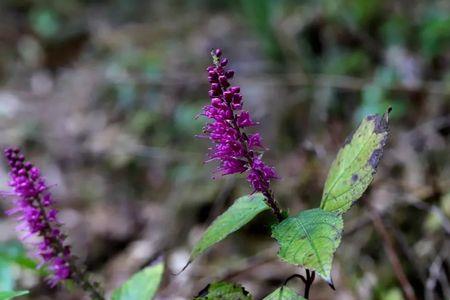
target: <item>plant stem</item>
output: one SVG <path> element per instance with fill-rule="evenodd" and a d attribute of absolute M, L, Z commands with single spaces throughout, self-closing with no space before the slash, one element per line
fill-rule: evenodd
<path fill-rule="evenodd" d="M 237 137 L 240 143 L 242 144 L 247 165 L 252 169 L 254 165 L 255 153 L 249 149 L 248 144 L 249 139 L 245 132 L 242 132 L 240 127 L 238 125 L 237 116 L 231 105 L 231 103 L 225 100 L 223 100 L 226 104 L 228 109 L 232 115 L 231 121 L 231 125 L 237 133 Z M 285 218 L 280 207 L 278 203 L 275 199 L 273 191 L 270 188 L 270 183 L 266 183 L 264 175 L 260 170 L 254 169 L 258 175 L 259 179 L 264 183 L 262 187 L 259 191 L 265 196 L 266 200 L 266 204 L 270 207 L 278 222 L 282 222 Z M 301 274 L 300 276 L 305 284 L 305 298 L 308 299 L 310 289 L 315 277 L 315 271 L 310 272 L 310 270 L 306 269 L 306 279 Z M 211 53 L 214 64 L 219 68 L 219 58 L 212 51 Z M 222 86 L 220 87 L 222 94 L 227 88 L 227 86 Z M 291 276 L 288 280 L 286 281 L 290 280 Z"/>
<path fill-rule="evenodd" d="M 253 165 L 253 152 L 248 149 L 248 138 L 246 134 L 241 132 L 241 128 L 237 125 L 237 118 L 234 112 L 231 107 L 231 103 L 227 103 L 229 110 L 233 113 L 232 124 L 233 128 L 237 131 L 239 140 L 242 144 L 244 148 L 245 152 L 245 157 L 249 166 L 252 167 Z M 275 199 L 272 191 L 269 186 L 262 192 L 266 198 L 266 202 L 270 207 L 279 222 L 283 221 L 284 218 L 280 207 L 278 203 Z M 258 175 L 263 182 L 263 177 L 260 171 L 258 171 Z"/>
<path fill-rule="evenodd" d="M 237 125 L 237 118 L 234 112 L 231 108 L 230 103 L 226 103 L 228 107 L 233 114 L 233 117 L 231 121 L 233 128 L 237 131 L 239 140 L 242 144 L 244 148 L 245 153 L 245 157 L 249 166 L 252 167 L 253 165 L 253 152 L 248 149 L 248 138 L 246 134 L 241 132 L 241 128 Z M 266 197 L 266 202 L 270 207 L 279 222 L 282 222 L 285 218 L 282 213 L 282 211 L 278 203 L 275 199 L 273 192 L 268 185 L 261 193 Z M 313 284 L 315 277 L 315 272 L 308 269 L 306 269 L 306 280 L 302 275 L 302 279 L 305 283 L 305 287 L 304 298 L 308 299 L 311 286 Z M 258 170 L 258 175 L 263 182 L 263 174 Z"/>
<path fill-rule="evenodd" d="M 91 283 L 87 277 L 85 272 L 81 271 L 73 262 L 71 262 L 72 272 L 72 279 L 85 291 L 89 293 L 92 300 L 105 300 L 104 296 L 102 294 L 93 283 Z"/>
<path fill-rule="evenodd" d="M 304 296 L 305 299 L 309 299 L 309 297 L 310 289 L 314 281 L 315 277 L 315 271 L 311 271 L 308 269 L 306 269 L 306 279 L 304 283 L 305 283 L 305 287 Z"/>
<path fill-rule="evenodd" d="M 101 292 L 97 288 L 87 277 L 86 273 L 81 270 L 77 265 L 74 257 L 70 256 L 69 264 L 70 264 L 71 275 L 71 279 L 85 291 L 89 293 L 92 300 L 105 300 L 105 299 Z M 42 215 L 46 224 L 46 231 L 51 232 L 53 228 L 47 216 L 46 208 L 42 204 L 42 200 L 40 197 L 35 199 L 36 202 L 39 209 L 42 213 Z M 54 239 L 52 237 L 52 243 L 56 250 L 60 253 L 64 253 L 64 246 L 60 240 Z"/>
<path fill-rule="evenodd" d="M 280 222 L 284 220 L 284 217 L 282 213 L 278 203 L 274 198 L 273 192 L 269 189 L 267 189 L 267 190 L 263 192 L 263 194 L 266 198 L 267 199 L 267 203 L 271 208 L 279 223 Z"/>
<path fill-rule="evenodd" d="M 315 271 L 311 271 L 308 269 L 306 269 L 306 277 L 300 274 L 294 274 L 287 278 L 284 282 L 283 286 L 287 285 L 287 284 L 291 279 L 296 278 L 300 278 L 303 282 L 305 284 L 304 297 L 306 299 L 310 298 L 309 297 L 310 290 L 315 278 Z"/>
<path fill-rule="evenodd" d="M 254 152 L 248 148 L 248 137 L 241 129 L 238 125 L 237 116 L 235 112 L 230 103 L 224 99 L 221 100 L 226 104 L 228 109 L 232 116 L 230 125 L 235 129 L 237 133 L 237 137 L 243 147 L 244 152 L 244 156 L 247 161 L 246 162 L 250 168 L 253 168 L 254 160 Z M 259 190 L 266 198 L 266 202 L 270 207 L 279 222 L 283 221 L 284 217 L 283 216 L 282 211 L 274 197 L 272 190 L 270 188 L 270 184 L 264 184 L 263 190 Z M 212 49 L 211 54 L 213 60 L 213 64 L 217 67 L 220 67 L 220 62 L 219 58 Z M 265 182 L 264 177 L 260 170 L 256 170 L 261 182 Z M 221 94 L 228 89 L 228 86 L 224 86 L 221 84 L 220 88 Z"/>
<path fill-rule="evenodd" d="M 417 298 L 414 290 L 406 275 L 404 270 L 401 264 L 400 258 L 395 249 L 394 242 L 390 234 L 378 212 L 373 206 L 369 205 L 370 216 L 373 222 L 375 229 L 382 239 L 384 248 L 393 267 L 394 273 L 398 280 L 405 296 L 406 300 L 416 300 Z"/>

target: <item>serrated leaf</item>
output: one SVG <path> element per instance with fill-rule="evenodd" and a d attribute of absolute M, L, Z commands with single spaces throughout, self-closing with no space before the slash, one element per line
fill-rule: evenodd
<path fill-rule="evenodd" d="M 136 273 L 130 278 L 119 288 L 114 291 L 112 295 L 112 300 L 137 300 L 143 299 L 147 300 L 153 299 L 154 295 L 155 295 L 161 281 L 164 270 L 164 266 L 162 261 L 154 265 L 148 267 Z"/>
<path fill-rule="evenodd" d="M 30 292 L 26 291 L 0 291 L 0 300 L 7 300 L 11 299 L 28 294 Z"/>
<path fill-rule="evenodd" d="M 248 195 L 238 198 L 232 206 L 231 206 L 211 224 L 197 243 L 191 253 L 189 263 L 191 262 L 206 250 L 213 245 L 224 239 L 230 234 L 238 230 L 250 221 L 257 215 L 263 211 L 270 209 L 265 202 L 265 197 L 260 193 Z"/>
<path fill-rule="evenodd" d="M 388 135 L 388 111 L 383 116 L 377 115 L 371 115 L 365 118 L 353 135 L 339 152 L 330 169 L 325 185 L 320 207 L 324 210 L 343 214 L 351 207 L 354 202 L 360 198 L 372 181 L 384 149 Z"/>
<path fill-rule="evenodd" d="M 193 300 L 214 300 L 218 299 L 229 300 L 251 300 L 252 296 L 241 285 L 225 282 L 217 282 L 210 284 L 203 289 Z"/>
<path fill-rule="evenodd" d="M 286 219 L 272 229 L 272 236 L 277 240 L 280 247 L 278 255 L 281 259 L 291 264 L 300 265 L 304 267 L 315 271 L 330 284 L 332 284 L 331 273 L 332 261 L 334 253 L 340 243 L 343 227 L 343 222 L 341 216 L 331 212 L 324 211 L 319 208 L 301 211 L 297 216 L 290 217 Z"/>
<path fill-rule="evenodd" d="M 282 286 L 264 298 L 263 300 L 306 300 L 305 298 L 299 295 L 293 290 L 290 288 L 286 286 Z"/>

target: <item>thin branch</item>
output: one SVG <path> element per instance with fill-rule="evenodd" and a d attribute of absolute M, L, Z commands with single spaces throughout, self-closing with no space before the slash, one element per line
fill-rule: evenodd
<path fill-rule="evenodd" d="M 392 265 L 395 274 L 400 284 L 404 294 L 407 300 L 417 300 L 414 290 L 408 279 L 402 266 L 399 258 L 394 246 L 394 243 L 392 238 L 384 224 L 378 212 L 375 208 L 374 208 L 369 205 L 369 209 L 370 215 L 374 225 L 375 229 L 382 239 L 384 248 Z"/>
<path fill-rule="evenodd" d="M 310 290 L 315 278 L 315 271 L 311 271 L 308 269 L 306 269 L 306 279 L 305 286 L 304 297 L 305 299 L 309 299 L 309 296 Z"/>
<path fill-rule="evenodd" d="M 256 76 L 247 76 L 261 84 L 270 85 L 278 85 L 282 77 L 285 85 L 292 86 L 308 86 L 334 88 L 343 90 L 356 91 L 361 91 L 374 80 L 368 77 L 364 78 L 351 76 L 340 75 L 318 74 L 296 73 L 268 73 Z M 191 87 L 197 85 L 199 86 L 204 84 L 201 74 L 185 72 L 187 73 L 180 73 L 176 76 L 167 76 L 159 78 L 151 79 L 141 76 L 132 76 L 125 78 L 117 78 L 111 79 L 111 83 L 119 84 L 130 83 L 128 84 L 146 85 L 159 87 L 172 86 L 187 86 Z M 431 94 L 446 95 L 450 95 L 450 90 L 443 81 L 422 81 L 419 85 L 412 87 L 401 84 L 395 84 L 387 88 L 388 90 L 406 93 L 423 91 Z"/>

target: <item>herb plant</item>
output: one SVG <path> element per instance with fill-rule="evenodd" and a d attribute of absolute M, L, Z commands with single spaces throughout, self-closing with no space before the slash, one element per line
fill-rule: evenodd
<path fill-rule="evenodd" d="M 62 225 L 58 220 L 58 212 L 54 205 L 54 200 L 40 170 L 31 163 L 25 160 L 25 157 L 18 148 L 8 148 L 3 152 L 10 168 L 10 185 L 14 196 L 13 207 L 5 213 L 8 215 L 15 216 L 18 223 L 17 229 L 23 242 L 28 242 L 33 250 L 32 256 L 37 258 L 41 262 L 38 268 L 45 265 L 49 270 L 48 284 L 53 287 L 62 282 L 72 281 L 89 294 L 91 299 L 96 300 L 106 299 L 98 283 L 92 280 L 85 270 L 81 267 L 71 252 L 71 248 L 66 241 L 66 237 L 62 230 Z M 153 297 L 159 284 L 163 271 L 163 263 L 158 263 L 135 274 L 121 287 L 112 292 L 112 300 L 149 299 Z M 0 291 L 0 300 L 10 299 L 27 294 L 27 291 Z"/>
<path fill-rule="evenodd" d="M 274 168 L 262 161 L 265 149 L 260 133 L 249 134 L 245 130 L 258 124 L 244 108 L 239 86 L 232 86 L 230 82 L 235 72 L 227 68 L 228 60 L 222 57 L 222 51 L 217 49 L 211 52 L 213 64 L 207 68 L 210 103 L 204 107 L 202 115 L 209 119 L 201 136 L 212 142 L 207 162 L 218 162 L 217 175 L 245 174 L 252 191 L 238 199 L 209 226 L 194 247 L 185 268 L 208 249 L 242 227 L 263 211 L 270 210 L 278 221 L 271 229 L 273 237 L 279 246 L 278 256 L 282 262 L 305 268 L 304 274 L 287 274 L 286 283 L 293 278 L 300 278 L 305 286 L 302 295 L 287 286 L 283 285 L 264 298 L 268 300 L 279 299 L 310 299 L 311 287 L 316 277 L 321 277 L 334 289 L 331 273 L 334 254 L 339 245 L 344 228 L 344 215 L 363 194 L 373 180 L 388 137 L 388 116 L 390 109 L 383 115 L 371 115 L 366 117 L 345 143 L 332 164 L 325 184 L 320 206 L 291 215 L 280 207 L 271 186 L 272 181 L 279 178 Z M 99 284 L 91 278 L 73 255 L 62 225 L 58 219 L 53 197 L 39 169 L 27 161 L 18 148 L 7 148 L 4 153 L 10 169 L 10 184 L 14 197 L 13 206 L 6 214 L 16 217 L 23 242 L 29 241 L 34 256 L 48 269 L 50 287 L 69 281 L 76 283 L 94 299 L 107 299 Z M 156 294 L 164 272 L 163 261 L 158 261 L 135 274 L 120 287 L 110 293 L 112 300 L 151 300 Z M 195 299 L 252 299 L 251 295 L 239 284 L 224 282 L 213 282 L 199 292 Z M 26 294 L 28 291 L 0 292 L 0 299 L 7 299 Z"/>
<path fill-rule="evenodd" d="M 223 57 L 220 48 L 211 52 L 213 64 L 207 68 L 210 85 L 209 95 L 212 104 L 205 106 L 203 114 L 213 121 L 204 127 L 204 133 L 213 143 L 209 160 L 219 160 L 218 172 L 224 175 L 244 172 L 254 192 L 240 198 L 212 223 L 194 247 L 188 264 L 210 247 L 245 225 L 261 212 L 270 209 L 279 221 L 272 228 L 272 236 L 279 244 L 278 256 L 284 262 L 305 268 L 305 275 L 295 274 L 289 278 L 299 277 L 304 283 L 304 298 L 309 299 L 311 285 L 315 279 L 316 273 L 321 277 L 334 289 L 331 275 L 333 256 L 340 243 L 344 226 L 343 215 L 362 195 L 373 180 L 388 137 L 388 116 L 390 109 L 383 115 L 370 115 L 365 118 L 352 136 L 348 138 L 332 165 L 325 183 L 322 199 L 318 208 L 303 211 L 291 217 L 281 209 L 270 186 L 271 180 L 278 178 L 273 167 L 266 166 L 262 159 L 264 149 L 260 134 L 246 135 L 244 128 L 258 124 L 251 120 L 249 113 L 243 109 L 242 97 L 238 86 L 231 86 L 229 81 L 234 75 L 234 71 L 225 69 L 229 61 Z M 245 290 L 236 288 L 232 284 L 218 283 L 208 286 L 196 299 L 210 299 L 221 298 L 214 295 L 219 294 L 225 299 L 250 299 Z M 303 299 L 293 291 L 283 286 L 265 299 Z M 236 293 L 242 293 L 237 298 Z"/>

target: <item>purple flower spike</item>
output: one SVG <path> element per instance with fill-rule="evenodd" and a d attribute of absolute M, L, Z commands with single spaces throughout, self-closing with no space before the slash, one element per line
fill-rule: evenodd
<path fill-rule="evenodd" d="M 57 216 L 57 211 L 51 207 L 54 201 L 43 178 L 41 177 L 40 170 L 25 160 L 19 149 L 7 148 L 4 153 L 10 168 L 10 184 L 16 197 L 14 201 L 14 207 L 5 213 L 9 215 L 17 215 L 16 219 L 20 224 L 16 227 L 22 235 L 21 239 L 25 240 L 32 236 L 38 238 L 38 242 L 35 255 L 40 258 L 42 264 L 48 265 L 53 274 L 49 281 L 50 285 L 54 286 L 61 281 L 71 278 L 72 273 L 71 262 L 71 251 L 69 246 L 65 242 L 65 237 L 59 229 L 61 225 L 58 221 Z"/>
<path fill-rule="evenodd" d="M 264 150 L 259 133 L 248 135 L 243 132 L 244 128 L 256 125 L 258 124 L 251 120 L 249 112 L 242 110 L 243 102 L 239 86 L 230 86 L 229 80 L 233 78 L 234 74 L 234 70 L 227 70 L 226 67 L 229 62 L 227 58 L 221 58 L 222 52 L 219 48 L 211 52 L 213 60 L 213 64 L 207 68 L 208 78 L 210 85 L 209 95 L 212 102 L 203 108 L 203 115 L 212 120 L 204 126 L 204 132 L 212 142 L 213 146 L 209 154 L 209 161 L 214 160 L 220 161 L 218 171 L 223 175 L 247 172 L 247 179 L 254 191 L 262 192 L 272 199 L 272 193 L 270 190 L 270 181 L 277 178 L 275 169 L 264 164 L 261 158 Z"/>

